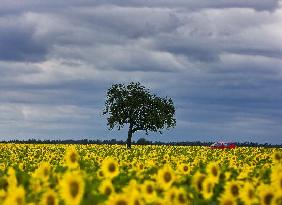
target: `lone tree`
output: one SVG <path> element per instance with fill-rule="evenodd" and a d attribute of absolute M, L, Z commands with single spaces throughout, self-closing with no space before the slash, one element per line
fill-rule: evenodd
<path fill-rule="evenodd" d="M 175 108 L 172 99 L 166 97 L 164 98 L 158 97 L 154 94 L 152 94 L 143 86 L 138 82 L 132 82 L 128 85 L 120 84 L 115 84 L 110 87 L 107 92 L 107 97 L 103 114 L 108 114 L 108 118 L 107 118 L 109 129 L 113 129 L 116 125 L 119 131 L 127 123 L 129 126 L 127 142 L 127 147 L 131 149 L 131 141 L 133 133 L 140 130 L 146 131 L 146 135 L 150 131 L 158 132 L 162 133 L 160 130 L 165 128 L 168 129 L 171 127 L 175 127 L 176 121 L 174 117 L 175 113 Z"/>

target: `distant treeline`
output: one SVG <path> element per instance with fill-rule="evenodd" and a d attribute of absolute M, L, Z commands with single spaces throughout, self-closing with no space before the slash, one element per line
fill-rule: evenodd
<path fill-rule="evenodd" d="M 28 144 L 110 144 L 108 145 L 116 144 L 121 145 L 126 143 L 125 141 L 113 139 L 109 140 L 98 140 L 100 139 L 94 140 L 85 139 L 79 140 L 44 140 L 34 139 L 30 139 L 28 140 L 15 140 L 1 141 L 0 143 L 7 143 Z M 146 140 L 145 138 L 141 138 L 136 141 L 133 141 L 132 144 L 139 145 L 161 145 L 182 146 L 209 146 L 214 142 L 203 142 L 199 141 L 187 142 L 189 141 L 183 142 L 168 142 L 154 141 L 154 142 Z M 281 145 L 277 145 L 269 144 L 268 143 L 262 144 L 252 142 L 248 142 L 238 143 L 237 141 L 236 146 L 241 147 L 263 147 L 282 148 L 282 143 Z"/>

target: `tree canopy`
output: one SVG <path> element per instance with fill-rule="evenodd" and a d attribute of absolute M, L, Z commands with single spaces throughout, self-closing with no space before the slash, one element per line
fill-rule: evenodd
<path fill-rule="evenodd" d="M 140 130 L 145 131 L 148 135 L 148 131 L 159 132 L 164 128 L 168 129 L 171 127 L 175 127 L 176 121 L 174 117 L 175 113 L 175 108 L 172 99 L 167 97 L 162 98 L 150 93 L 148 89 L 147 89 L 138 82 L 132 82 L 127 85 L 123 84 L 115 84 L 110 87 L 107 92 L 107 98 L 105 104 L 105 108 L 102 114 L 108 114 L 107 123 L 110 129 L 113 129 L 116 125 L 119 130 L 126 124 L 130 124 L 129 125 L 127 144 L 130 149 L 132 134 Z"/>

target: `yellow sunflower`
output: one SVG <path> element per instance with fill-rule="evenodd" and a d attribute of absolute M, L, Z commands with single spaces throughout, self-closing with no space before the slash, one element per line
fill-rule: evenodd
<path fill-rule="evenodd" d="M 186 175 L 190 173 L 191 169 L 191 167 L 186 163 L 181 163 L 176 167 L 178 168 L 178 172 L 181 174 Z"/>
<path fill-rule="evenodd" d="M 141 172 L 145 169 L 145 167 L 144 163 L 141 162 L 137 162 L 136 165 L 136 171 L 140 173 Z"/>
<path fill-rule="evenodd" d="M 282 197 L 282 165 L 277 165 L 272 168 L 271 179 L 271 184 L 277 191 L 276 193 L 278 197 Z"/>
<path fill-rule="evenodd" d="M 0 171 L 3 171 L 4 172 L 6 168 L 6 167 L 5 163 L 0 163 Z"/>
<path fill-rule="evenodd" d="M 126 194 L 129 196 L 129 205 L 144 205 L 145 203 L 144 199 L 142 197 L 139 192 L 136 189 Z"/>
<path fill-rule="evenodd" d="M 282 152 L 276 151 L 272 154 L 272 156 L 273 162 L 278 164 L 282 162 Z"/>
<path fill-rule="evenodd" d="M 219 205 L 237 205 L 236 199 L 229 194 L 231 193 L 222 193 L 224 194 L 220 196 L 219 201 Z"/>
<path fill-rule="evenodd" d="M 242 190 L 239 195 L 241 200 L 247 205 L 250 205 L 258 202 L 255 191 L 255 189 L 254 185 L 249 182 L 245 182 L 243 187 Z"/>
<path fill-rule="evenodd" d="M 170 158 L 171 157 L 167 154 L 163 155 L 163 162 L 168 162 L 168 161 Z"/>
<path fill-rule="evenodd" d="M 97 175 L 98 179 L 103 179 L 105 177 L 103 171 L 101 169 L 97 171 Z"/>
<path fill-rule="evenodd" d="M 35 177 L 43 181 L 47 181 L 48 180 L 51 168 L 49 163 L 47 162 L 42 162 L 38 168 L 35 172 Z"/>
<path fill-rule="evenodd" d="M 176 190 L 176 193 L 175 204 L 181 205 L 185 205 L 188 204 L 187 192 L 182 188 L 180 188 Z"/>
<path fill-rule="evenodd" d="M 166 200 L 162 198 L 158 198 L 154 201 L 154 205 L 171 205 L 165 201 Z"/>
<path fill-rule="evenodd" d="M 175 180 L 175 176 L 174 171 L 170 168 L 172 167 L 165 165 L 162 169 L 158 170 L 157 178 L 157 182 L 160 188 L 161 188 L 165 190 L 169 188 L 170 188 L 170 187 L 174 181 Z"/>
<path fill-rule="evenodd" d="M 8 195 L 5 200 L 4 203 L 4 205 L 24 205 L 25 203 L 25 191 L 23 187 L 21 186 L 19 187 L 13 187 L 12 190 L 9 191 Z"/>
<path fill-rule="evenodd" d="M 175 203 L 177 196 L 177 188 L 175 187 L 171 187 L 171 188 L 165 191 L 164 194 L 165 202 L 168 204 L 175 204 Z"/>
<path fill-rule="evenodd" d="M 113 185 L 111 181 L 112 180 L 106 179 L 104 180 L 103 180 L 99 187 L 100 194 L 101 193 L 105 195 L 109 196 L 115 192 Z"/>
<path fill-rule="evenodd" d="M 211 162 L 207 165 L 206 170 L 207 172 L 209 177 L 215 180 L 213 181 L 216 182 L 217 182 L 219 178 L 220 174 L 220 170 L 219 166 L 217 162 Z"/>
<path fill-rule="evenodd" d="M 109 199 L 107 203 L 109 205 L 130 205 L 128 198 L 125 194 L 116 194 L 112 195 Z"/>
<path fill-rule="evenodd" d="M 226 192 L 232 196 L 234 198 L 238 198 L 240 193 L 240 185 L 238 181 L 230 181 L 226 183 L 225 188 L 225 192 Z"/>
<path fill-rule="evenodd" d="M 215 183 L 214 179 L 215 180 L 213 176 L 211 178 L 210 176 L 206 178 L 203 182 L 203 189 L 202 194 L 205 199 L 208 199 L 212 197 L 213 195 L 214 185 L 215 187 Z"/>
<path fill-rule="evenodd" d="M 101 167 L 103 173 L 106 178 L 113 178 L 119 174 L 119 167 L 117 161 L 112 158 L 107 158 L 103 160 Z"/>
<path fill-rule="evenodd" d="M 192 184 L 196 189 L 198 192 L 202 192 L 203 190 L 203 183 L 206 177 L 206 175 L 202 173 L 198 172 L 196 172 L 193 176 L 192 180 Z"/>
<path fill-rule="evenodd" d="M 277 198 L 276 198 L 275 194 L 275 190 L 269 185 L 263 185 L 265 184 L 261 185 L 258 189 L 258 193 L 259 199 L 261 205 L 274 205 L 277 203 L 275 203 Z"/>
<path fill-rule="evenodd" d="M 68 147 L 65 153 L 65 162 L 67 166 L 67 167 L 72 168 L 70 169 L 77 168 L 79 165 L 79 155 L 75 147 L 73 146 L 69 146 L 71 147 Z"/>
<path fill-rule="evenodd" d="M 34 178 L 34 175 L 32 179 L 30 182 L 30 187 L 33 192 L 38 193 L 44 191 L 42 190 L 49 186 L 49 184 L 47 183 L 45 183 L 47 181 L 43 181 L 44 183 L 42 183 L 42 181 L 38 178 Z"/>
<path fill-rule="evenodd" d="M 17 183 L 18 183 L 17 181 L 16 174 L 15 170 L 11 167 L 9 167 L 8 172 L 7 183 L 8 181 L 8 189 L 11 190 L 17 187 Z"/>
<path fill-rule="evenodd" d="M 157 197 L 155 189 L 155 183 L 152 181 L 146 180 L 142 185 L 141 189 L 142 191 L 142 195 L 146 202 L 147 203 L 151 203 L 155 201 Z"/>
<path fill-rule="evenodd" d="M 44 193 L 41 199 L 40 204 L 41 205 L 58 205 L 59 201 L 58 203 L 58 198 L 56 194 L 53 190 L 49 189 L 48 191 Z"/>
<path fill-rule="evenodd" d="M 7 194 L 6 191 L 5 191 L 2 189 L 0 189 L 0 201 L 4 201 L 4 199 L 5 199 Z"/>
<path fill-rule="evenodd" d="M 67 172 L 63 177 L 63 178 L 60 182 L 61 187 L 60 194 L 62 198 L 65 202 L 68 205 L 76 205 L 80 204 L 81 201 L 84 193 L 84 181 L 80 173 L 76 172 Z"/>

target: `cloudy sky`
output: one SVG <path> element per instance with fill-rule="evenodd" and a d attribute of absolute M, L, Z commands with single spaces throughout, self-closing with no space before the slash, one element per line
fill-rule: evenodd
<path fill-rule="evenodd" d="M 30 138 L 51 139 L 87 138 L 92 139 L 126 139 L 126 129 L 109 131 L 106 125 L 106 117 L 102 115 L 106 91 L 113 83 L 127 83 L 133 81 L 139 81 L 157 95 L 171 97 L 175 102 L 177 126 L 173 130 L 165 131 L 163 135 L 152 133 L 147 137 L 142 131 L 135 134 L 134 139 L 145 136 L 148 140 L 169 141 L 213 141 L 218 140 L 282 144 L 282 3 L 278 0 L 219 0 L 215 1 L 203 0 L 142 0 L 130 1 L 106 0 L 102 1 L 84 0 L 77 1 L 73 0 L 0 0 L 0 139 L 26 139 Z"/>

